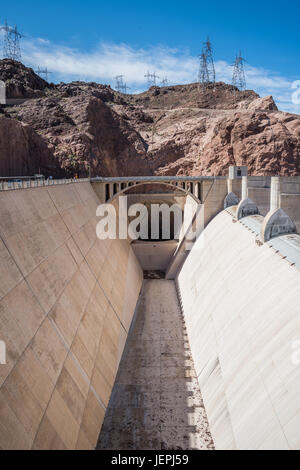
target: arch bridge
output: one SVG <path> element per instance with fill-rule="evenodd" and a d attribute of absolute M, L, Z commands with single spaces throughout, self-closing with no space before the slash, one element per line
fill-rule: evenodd
<path fill-rule="evenodd" d="M 135 192 L 133 188 L 137 188 L 141 189 L 146 185 L 150 187 L 157 186 L 158 188 L 162 186 L 166 186 L 166 192 L 185 196 L 190 195 L 196 202 L 200 203 L 203 202 L 204 196 L 204 182 L 211 184 L 214 184 L 216 177 L 183 176 L 153 176 L 149 177 L 102 177 L 92 178 L 91 181 L 102 203 L 111 201 L 121 195 L 130 192 Z M 162 192 L 160 188 L 157 192 Z M 225 179 L 221 177 L 218 179 Z"/>

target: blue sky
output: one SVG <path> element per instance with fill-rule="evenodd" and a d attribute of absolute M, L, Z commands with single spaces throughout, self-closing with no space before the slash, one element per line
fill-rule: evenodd
<path fill-rule="evenodd" d="M 273 94 L 280 108 L 300 113 L 300 100 L 295 81 L 300 80 L 300 54 L 299 31 L 300 3 L 295 0 L 282 2 L 265 0 L 248 2 L 226 1 L 203 2 L 197 1 L 125 1 L 98 2 L 90 0 L 82 1 L 15 1 L 1 6 L 0 23 L 7 19 L 10 24 L 17 24 L 26 37 L 23 41 L 23 59 L 26 65 L 47 67 L 54 72 L 51 77 L 54 81 L 84 79 L 114 84 L 113 76 L 123 72 L 126 81 L 133 92 L 144 90 L 146 86 L 144 75 L 148 70 L 155 71 L 161 76 L 168 75 L 171 83 L 185 83 L 195 81 L 197 76 L 198 62 L 197 57 L 201 50 L 203 42 L 208 34 L 213 44 L 218 79 L 230 82 L 232 71 L 230 67 L 238 50 L 242 50 L 243 56 L 247 59 L 246 74 L 248 87 L 253 88 L 262 95 Z"/>

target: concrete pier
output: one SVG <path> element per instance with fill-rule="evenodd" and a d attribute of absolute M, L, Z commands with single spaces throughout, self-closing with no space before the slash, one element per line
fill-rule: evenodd
<path fill-rule="evenodd" d="M 272 177 L 271 180 L 271 188 L 270 207 L 270 212 L 272 212 L 280 208 L 280 178 L 278 177 Z"/>
<path fill-rule="evenodd" d="M 247 176 L 243 176 L 242 179 L 242 200 L 244 200 L 248 198 L 248 178 Z"/>

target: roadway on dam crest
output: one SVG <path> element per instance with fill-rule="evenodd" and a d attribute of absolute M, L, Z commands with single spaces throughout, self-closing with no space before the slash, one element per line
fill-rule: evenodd
<path fill-rule="evenodd" d="M 98 443 L 98 449 L 124 450 L 197 449 L 209 450 L 214 448 L 190 349 L 184 321 L 181 313 L 174 281 L 158 280 L 144 280 L 141 297 L 120 366 Z"/>

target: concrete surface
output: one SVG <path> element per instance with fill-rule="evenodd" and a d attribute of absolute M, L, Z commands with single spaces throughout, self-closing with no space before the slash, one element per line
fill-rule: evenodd
<path fill-rule="evenodd" d="M 295 342 L 300 340 L 299 328 L 300 324 L 300 271 L 291 261 L 287 261 L 276 249 L 256 243 L 256 234 L 246 226 L 247 218 L 233 224 L 233 217 L 224 210 L 209 224 L 198 240 L 186 261 L 177 279 L 193 357 L 214 443 L 217 449 L 300 449 L 300 365 L 295 360 Z"/>
<path fill-rule="evenodd" d="M 158 280 L 145 280 L 141 298 L 121 363 L 98 443 L 98 449 L 142 450 L 149 449 L 213 449 L 213 444 L 209 430 L 205 411 L 191 355 L 185 327 L 179 305 L 174 281 Z"/>
<path fill-rule="evenodd" d="M 0 449 L 94 449 L 96 444 L 142 283 L 143 274 L 128 241 L 101 241 L 96 238 L 96 208 L 99 202 L 90 184 L 86 182 L 65 185 L 0 192 L 0 340 L 5 341 L 7 348 L 7 365 L 0 365 Z"/>
<path fill-rule="evenodd" d="M 257 240 L 264 217 L 254 216 L 235 221 L 236 207 L 221 213 L 227 191 L 226 178 L 201 180 L 204 231 L 186 259 L 178 247 L 176 267 L 185 262 L 177 280 L 187 331 L 181 317 L 173 281 L 157 280 L 145 281 L 143 294 L 118 375 L 118 369 L 143 281 L 142 269 L 128 241 L 101 241 L 96 238 L 96 210 L 99 200 L 88 181 L 0 192 L 0 340 L 7 344 L 7 365 L 0 365 L 0 449 L 94 449 L 105 417 L 99 448 L 151 448 L 164 449 L 212 448 L 211 434 L 217 449 L 300 449 L 300 366 L 292 360 L 300 357 L 294 349 L 300 341 L 299 306 L 300 302 L 299 235 L 276 237 L 264 245 Z M 281 206 L 299 227 L 300 178 L 281 178 Z M 249 192 L 263 215 L 270 210 L 269 179 L 252 176 Z M 241 180 L 232 180 L 232 191 L 241 198 Z"/>
<path fill-rule="evenodd" d="M 136 241 L 132 243 L 132 248 L 139 262 L 144 271 L 159 270 L 165 271 L 167 268 L 177 247 L 178 243 L 177 241 L 170 240 L 166 241 L 160 241 L 154 242 L 148 241 Z"/>

